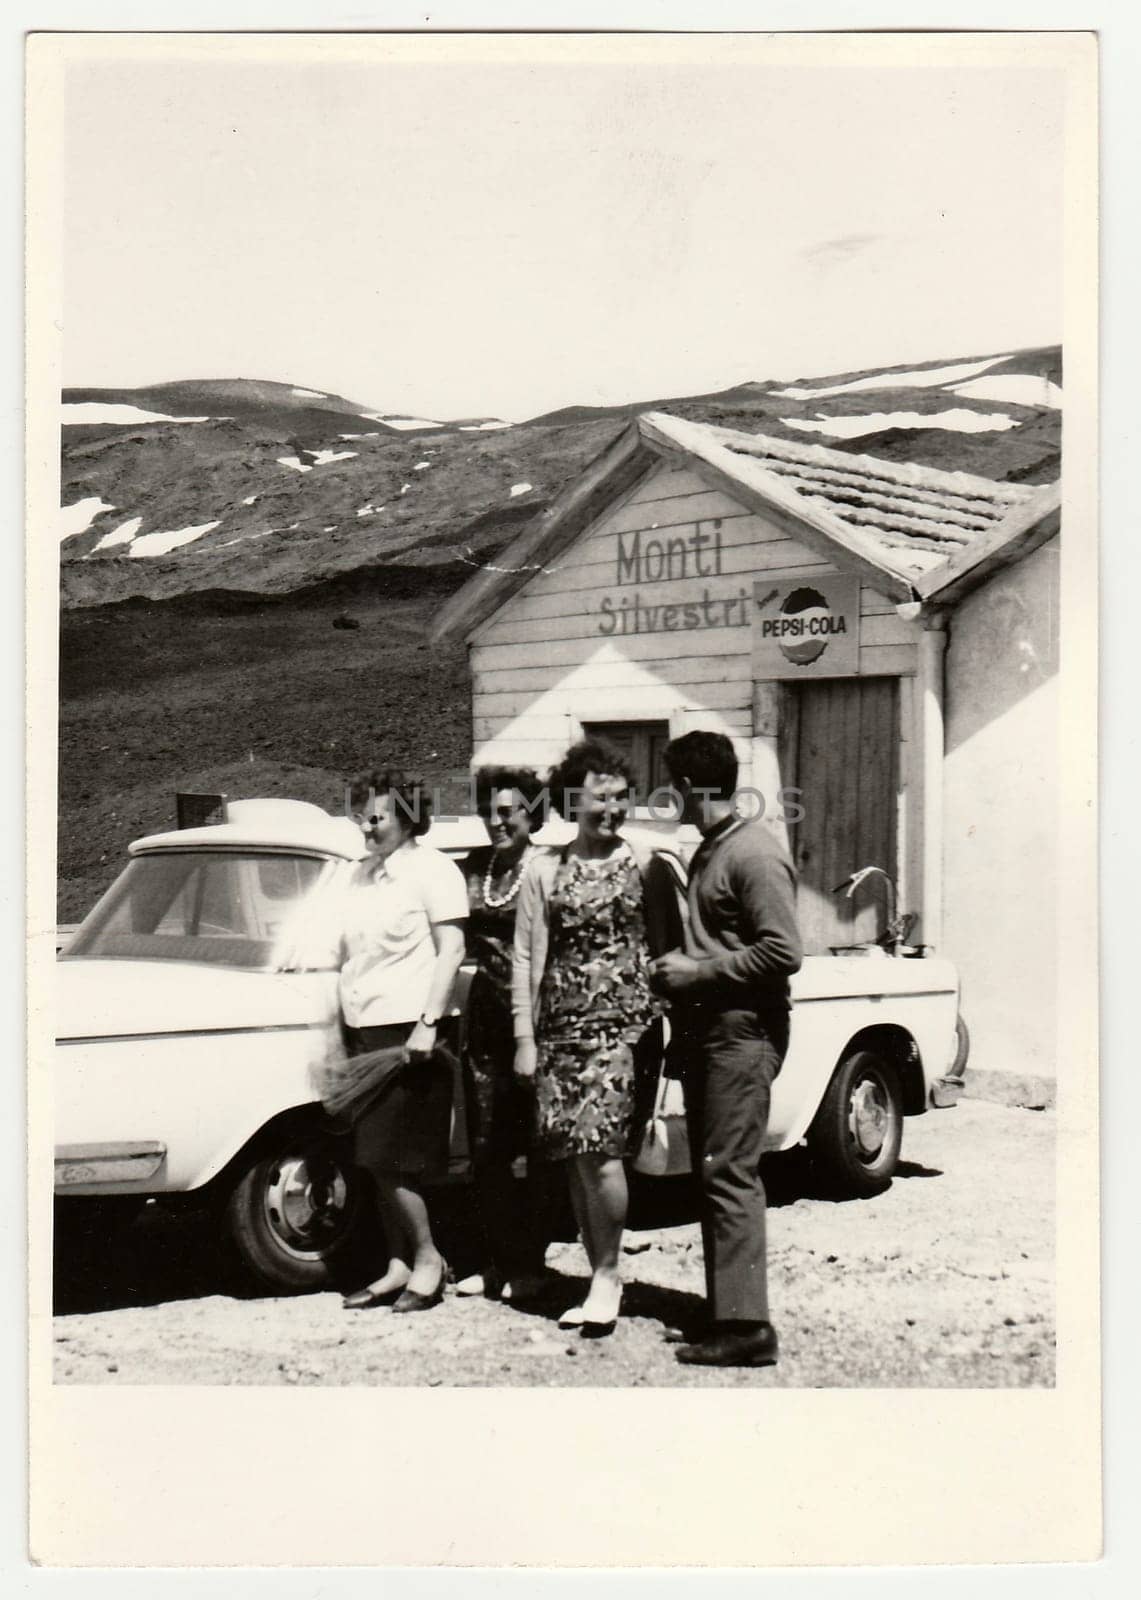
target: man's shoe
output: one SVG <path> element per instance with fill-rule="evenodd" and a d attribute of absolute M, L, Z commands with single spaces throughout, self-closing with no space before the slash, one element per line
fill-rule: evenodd
<path fill-rule="evenodd" d="M 675 1357 L 680 1363 L 716 1367 L 758 1367 L 776 1365 L 778 1358 L 778 1342 L 776 1332 L 770 1323 L 765 1322 L 748 1331 L 715 1331 L 700 1342 L 678 1346 Z"/>

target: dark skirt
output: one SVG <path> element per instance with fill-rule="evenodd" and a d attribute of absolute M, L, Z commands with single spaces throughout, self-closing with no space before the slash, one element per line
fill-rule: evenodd
<path fill-rule="evenodd" d="M 510 1001 L 478 970 L 471 984 L 467 1006 L 463 1062 L 469 1150 L 475 1166 L 510 1164 L 517 1157 L 531 1155 L 534 1143 L 535 1104 L 532 1086 L 521 1084 L 514 1076 L 515 1045 Z"/>
<path fill-rule="evenodd" d="M 452 1057 L 443 1049 L 427 1060 L 405 1064 L 388 1077 L 377 1096 L 356 1115 L 353 1124 L 354 1158 L 356 1165 L 378 1176 L 393 1178 L 403 1173 L 428 1182 L 447 1176 L 454 1087 Z M 345 1029 L 350 1053 L 357 1054 L 402 1044 L 412 1029 L 410 1024 Z"/>

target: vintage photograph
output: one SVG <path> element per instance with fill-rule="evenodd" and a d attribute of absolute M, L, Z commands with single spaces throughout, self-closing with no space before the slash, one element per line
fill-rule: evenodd
<path fill-rule="evenodd" d="M 58 807 L 50 1122 L 53 1157 L 51 1380 L 56 1387 L 984 1390 L 1055 1389 L 1059 1028 L 1071 974 L 1060 955 L 1067 540 L 1096 560 L 1092 524 L 1064 527 L 1067 57 L 1044 50 L 986 56 L 931 39 L 919 64 L 842 49 L 820 62 L 756 50 L 615 51 L 524 38 L 434 55 L 422 41 L 110 36 L 53 40 L 59 314 L 43 322 L 59 373 L 45 429 L 58 456 Z"/>

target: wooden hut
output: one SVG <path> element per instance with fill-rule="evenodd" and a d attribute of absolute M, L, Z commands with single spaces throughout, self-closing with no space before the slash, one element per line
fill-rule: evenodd
<path fill-rule="evenodd" d="M 1057 563 L 1060 487 L 1011 484 L 723 429 L 652 412 L 638 417 L 500 556 L 451 599 L 439 617 L 437 634 L 467 637 L 472 667 L 474 760 L 548 766 L 577 736 L 596 731 L 622 743 L 634 759 L 643 800 L 664 780 L 660 753 L 670 738 L 696 727 L 723 731 L 736 743 L 743 785 L 760 795 L 772 825 L 785 830 L 800 876 L 800 915 L 808 949 L 816 952 L 874 937 L 884 916 L 874 880 L 850 900 L 833 891 L 854 870 L 875 863 L 895 878 L 901 909 L 916 914 L 913 938 L 950 956 L 960 967 L 977 1071 L 1002 1081 L 1053 1078 L 1053 986 L 1027 970 L 1018 929 L 1052 962 Z"/>

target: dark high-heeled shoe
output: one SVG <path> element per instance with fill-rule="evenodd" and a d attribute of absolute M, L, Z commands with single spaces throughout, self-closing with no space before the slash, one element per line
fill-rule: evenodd
<path fill-rule="evenodd" d="M 342 1303 L 343 1309 L 358 1310 L 393 1306 L 395 1302 L 405 1291 L 403 1287 L 377 1292 L 369 1285 L 362 1289 L 344 1297 Z"/>
<path fill-rule="evenodd" d="M 392 1307 L 393 1313 L 404 1313 L 418 1311 L 425 1311 L 434 1307 L 442 1301 L 450 1273 L 446 1262 L 442 1262 L 439 1276 L 436 1288 L 426 1295 L 406 1287 Z"/>

